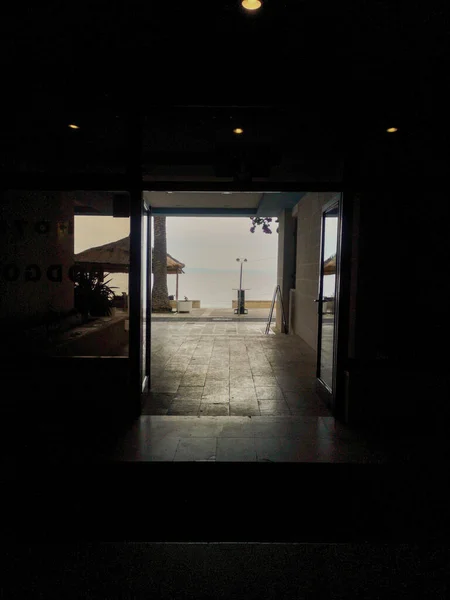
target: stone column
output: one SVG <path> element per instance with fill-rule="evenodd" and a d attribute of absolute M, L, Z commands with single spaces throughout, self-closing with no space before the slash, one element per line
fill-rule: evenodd
<path fill-rule="evenodd" d="M 284 209 L 279 217 L 278 252 L 277 285 L 280 285 L 286 321 L 287 325 L 289 320 L 289 290 L 294 287 L 295 281 L 295 220 L 292 215 L 292 210 Z M 282 314 L 281 303 L 277 299 L 276 306 L 276 330 L 280 333 L 282 326 Z"/>
<path fill-rule="evenodd" d="M 317 350 L 318 318 L 317 306 L 314 302 L 318 294 L 320 263 L 321 208 L 323 200 L 318 192 L 310 192 L 303 197 L 297 207 L 297 238 L 295 310 L 294 322 L 295 326 L 295 334 L 299 335 L 312 349 Z"/>

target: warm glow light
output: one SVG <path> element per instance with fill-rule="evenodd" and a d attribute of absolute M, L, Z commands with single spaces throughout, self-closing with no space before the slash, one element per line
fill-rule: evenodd
<path fill-rule="evenodd" d="M 79 127 L 75 124 L 71 124 L 70 123 L 69 128 L 74 129 L 79 129 Z"/>
<path fill-rule="evenodd" d="M 242 0 L 242 5 L 245 9 L 250 10 L 256 10 L 260 8 L 262 4 L 260 0 Z"/>
<path fill-rule="evenodd" d="M 241 128 L 236 128 L 233 130 L 235 134 L 239 135 L 243 133 L 243 129 Z"/>
<path fill-rule="evenodd" d="M 390 127 L 392 128 L 388 128 L 387 131 L 387 132 L 392 133 L 399 131 L 398 130 L 398 129 L 394 127 Z"/>

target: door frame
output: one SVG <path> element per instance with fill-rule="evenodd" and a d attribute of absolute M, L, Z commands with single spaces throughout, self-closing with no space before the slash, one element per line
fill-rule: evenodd
<path fill-rule="evenodd" d="M 351 299 L 351 285 L 353 257 L 354 211 L 355 191 L 341 191 L 340 199 L 338 240 L 339 246 L 339 260 L 337 264 L 336 284 L 337 288 L 336 311 L 336 319 L 335 378 L 335 394 L 333 415 L 338 419 L 344 421 L 346 413 L 346 370 L 348 369 L 349 355 Z"/>
<path fill-rule="evenodd" d="M 341 224 L 342 216 L 342 192 L 337 192 L 335 197 L 326 202 L 321 208 L 320 260 L 319 267 L 318 295 L 316 300 L 318 312 L 316 376 L 316 390 L 325 402 L 334 415 L 336 411 L 336 406 L 337 390 L 336 386 L 337 380 L 336 376 L 338 367 L 337 358 L 338 353 L 337 349 L 340 342 L 339 337 L 339 331 L 340 283 L 341 242 L 342 230 Z M 336 256 L 335 294 L 333 336 L 333 354 L 332 385 L 332 389 L 320 378 L 322 339 L 322 335 L 323 313 L 322 308 L 324 267 L 325 237 L 325 225 L 326 213 L 335 207 L 338 209 L 338 224 L 337 233 Z"/>
<path fill-rule="evenodd" d="M 151 208 L 144 199 L 142 190 L 137 189 L 130 191 L 130 258 L 129 281 L 129 349 L 131 394 L 133 399 L 133 414 L 139 416 L 142 410 L 143 394 L 150 389 L 151 353 Z M 147 283 L 146 296 L 147 300 L 145 314 L 146 321 L 143 321 L 143 291 Z M 145 251 L 147 255 L 145 275 L 142 270 L 142 256 Z M 146 229 L 147 244 L 146 248 L 143 247 L 143 228 Z M 145 339 L 146 345 L 146 352 L 144 362 L 142 358 L 142 348 Z"/>
<path fill-rule="evenodd" d="M 348 335 L 348 304 L 350 280 L 351 234 L 351 221 L 353 192 L 346 191 L 343 183 L 293 182 L 254 182 L 236 185 L 233 181 L 225 182 L 191 181 L 187 182 L 175 181 L 163 181 L 153 182 L 142 179 L 139 188 L 139 207 L 135 197 L 135 215 L 139 214 L 139 224 L 144 207 L 144 192 L 159 191 L 230 191 L 234 192 L 257 191 L 297 191 L 304 189 L 314 192 L 334 192 L 334 197 L 322 207 L 322 217 L 327 208 L 337 203 L 339 207 L 339 215 L 336 283 L 334 347 L 333 355 L 334 365 L 334 394 L 330 396 L 320 379 L 316 379 L 316 392 L 327 402 L 333 415 L 338 418 L 344 415 L 345 395 L 345 377 L 344 368 L 347 363 Z M 140 341 L 142 335 L 139 331 L 140 319 L 133 318 L 133 314 L 139 315 L 141 297 L 140 292 L 141 281 L 140 268 L 141 262 L 139 250 L 131 256 L 131 248 L 141 244 L 140 228 L 133 224 L 130 228 L 131 243 L 130 247 L 130 371 L 134 401 L 139 416 L 142 410 L 142 393 L 140 383 L 139 357 L 132 348 L 132 339 Z M 147 302 L 147 348 L 151 348 L 151 302 Z M 150 257 L 148 264 L 150 268 L 149 282 L 151 288 L 151 205 L 146 204 L 149 216 L 149 230 L 148 234 Z M 151 354 L 147 352 L 147 378 L 149 389 L 151 382 Z M 138 306 L 135 301 L 132 315 L 131 289 L 138 297 Z M 139 285 L 133 284 L 131 278 L 139 275 Z M 134 267 L 134 276 L 131 269 L 132 257 L 138 261 Z M 322 270 L 322 255 L 320 264 Z M 323 243 L 321 239 L 321 251 Z M 151 290 L 148 298 L 151 298 Z M 318 339 L 318 351 L 320 342 Z"/>
<path fill-rule="evenodd" d="M 142 220 L 141 227 L 146 230 L 146 236 L 147 243 L 145 248 L 141 240 L 141 257 L 146 253 L 146 274 L 141 270 L 141 298 L 143 297 L 144 287 L 146 285 L 146 291 L 145 321 L 143 325 L 142 339 L 145 340 L 145 346 L 146 350 L 144 362 L 142 366 L 141 383 L 141 393 L 149 392 L 150 386 L 150 377 L 151 363 L 150 358 L 151 350 L 150 346 L 151 342 L 150 319 L 151 319 L 151 229 L 151 210 L 146 200 L 142 196 Z"/>
<path fill-rule="evenodd" d="M 151 326 L 152 304 L 152 289 L 151 285 L 152 263 L 152 229 L 151 224 L 152 214 L 150 205 L 143 198 L 143 202 L 146 221 L 147 233 L 147 294 L 146 317 L 146 325 L 145 332 L 147 353 L 146 351 L 145 372 L 147 380 L 147 391 L 150 390 L 151 384 Z"/>

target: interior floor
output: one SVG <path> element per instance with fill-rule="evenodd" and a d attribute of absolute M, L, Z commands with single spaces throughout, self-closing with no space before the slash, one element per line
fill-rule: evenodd
<path fill-rule="evenodd" d="M 5 574 L 1 581 L 7 598 L 36 597 L 35 589 L 46 590 L 51 597 L 69 597 L 75 588 L 80 597 L 99 598 L 142 598 L 150 596 L 156 586 L 160 600 L 196 598 L 217 598 L 221 600 L 235 598 L 296 599 L 300 597 L 333 599 L 358 596 L 370 600 L 386 597 L 386 590 L 398 600 L 415 597 L 417 589 L 422 589 L 424 599 L 444 599 L 448 590 L 448 545 L 441 542 L 427 542 L 424 552 L 424 544 L 399 542 L 387 536 L 387 541 L 348 543 L 284 543 L 276 541 L 282 537 L 278 532 L 270 542 L 217 542 L 211 533 L 202 544 L 198 532 L 192 542 L 135 542 L 55 543 L 6 544 L 2 559 Z M 301 513 L 303 538 L 305 529 L 304 521 L 313 521 L 315 529 L 335 531 L 325 512 L 314 519 L 316 512 L 309 510 Z M 208 504 L 217 511 L 217 502 L 203 502 L 198 508 L 204 519 L 190 519 L 196 531 L 201 530 L 198 521 L 206 520 Z M 226 524 L 231 528 L 237 520 L 237 509 L 232 505 L 229 511 L 236 516 Z M 178 513 L 186 506 L 186 499 L 176 497 Z M 271 522 L 259 533 L 262 539 L 268 539 Z M 25 565 L 23 576 L 16 576 L 17 565 Z M 276 520 L 279 529 L 284 521 L 277 512 Z M 149 521 L 154 531 L 154 523 L 141 517 L 141 528 Z M 171 518 L 172 529 L 179 519 L 176 515 Z M 303 508 L 301 496 L 295 501 Z M 207 527 L 214 531 L 213 525 L 207 521 Z M 251 510 L 250 515 L 245 521 L 253 521 Z M 394 517 L 387 515 L 390 524 Z M 115 573 L 114 579 L 110 574 L 113 569 Z M 250 529 L 246 524 L 244 533 Z"/>
<path fill-rule="evenodd" d="M 378 442 L 338 424 L 333 417 L 283 416 L 230 417 L 160 416 L 142 415 L 119 441 L 114 451 L 105 456 L 99 456 L 100 460 L 116 462 L 269 462 L 337 463 L 382 463 L 388 461 L 388 454 Z"/>
<path fill-rule="evenodd" d="M 315 352 L 297 335 L 264 335 L 265 323 L 237 322 L 187 321 L 170 323 L 153 320 L 152 325 L 152 362 L 151 391 L 144 396 L 144 413 L 119 441 L 114 451 L 106 460 L 127 461 L 290 462 L 383 462 L 386 456 L 372 440 L 337 423 L 323 402 L 315 392 Z"/>
<path fill-rule="evenodd" d="M 33 455 L 27 442 L 19 452 L 17 446 L 11 446 L 8 463 L 12 464 L 23 458 L 50 461 L 65 459 L 70 461 L 131 462 L 175 461 L 242 462 L 335 462 L 378 463 L 392 460 L 406 462 L 417 459 L 427 450 L 426 456 L 434 456 L 437 451 L 424 437 L 418 450 L 408 438 L 408 424 L 396 431 L 393 442 L 346 426 L 335 420 L 314 390 L 315 355 L 312 349 L 297 336 L 271 334 L 264 336 L 265 322 L 171 322 L 152 322 L 152 389 L 144 398 L 144 414 L 111 444 L 99 431 L 92 449 L 84 436 L 68 435 L 67 426 L 50 424 L 39 435 L 39 447 L 33 444 Z"/>

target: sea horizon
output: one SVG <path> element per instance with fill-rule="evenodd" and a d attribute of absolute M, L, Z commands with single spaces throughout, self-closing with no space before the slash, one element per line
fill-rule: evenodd
<path fill-rule="evenodd" d="M 186 297 L 191 300 L 200 300 L 202 308 L 231 308 L 233 300 L 237 299 L 237 290 L 239 286 L 239 272 L 235 269 L 185 268 L 184 273 L 179 275 L 179 299 Z M 247 300 L 260 300 L 271 301 L 277 284 L 276 269 L 264 270 L 250 270 L 244 271 L 242 284 Z M 107 279 L 111 279 L 110 286 L 118 286 L 113 290 L 118 296 L 123 292 L 128 293 L 128 274 L 111 274 Z M 324 290 L 325 295 L 331 295 L 334 288 L 334 276 L 326 276 Z M 176 291 L 176 276 L 171 274 L 168 278 L 168 293 L 175 297 Z"/>

